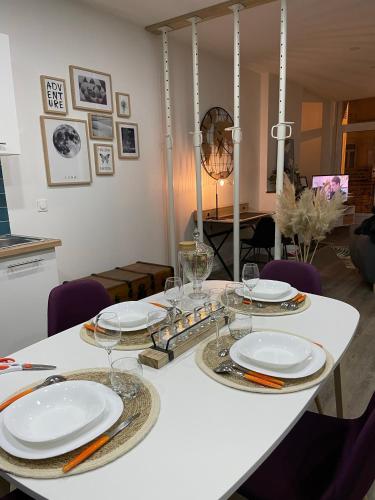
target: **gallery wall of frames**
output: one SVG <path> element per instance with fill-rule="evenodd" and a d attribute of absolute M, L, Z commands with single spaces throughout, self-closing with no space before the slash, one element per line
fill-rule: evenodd
<path fill-rule="evenodd" d="M 112 92 L 112 80 L 111 75 L 103 72 L 72 65 L 69 68 L 69 78 L 72 103 L 68 102 L 66 79 L 41 74 L 40 78 L 44 113 L 40 118 L 47 182 L 49 186 L 86 185 L 92 183 L 92 175 L 89 140 L 94 141 L 93 145 L 95 172 L 97 176 L 115 175 L 115 149 L 119 160 L 139 159 L 140 153 L 137 123 L 130 122 L 131 116 L 130 94 L 120 91 Z M 70 108 L 87 113 L 84 119 L 68 118 Z"/>

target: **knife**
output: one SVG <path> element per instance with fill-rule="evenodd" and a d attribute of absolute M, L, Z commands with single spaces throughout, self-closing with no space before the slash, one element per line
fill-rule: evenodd
<path fill-rule="evenodd" d="M 88 458 L 120 432 L 126 428 L 135 420 L 140 416 L 140 412 L 130 417 L 121 423 L 112 430 L 103 434 L 89 445 L 89 446 L 70 461 L 63 467 L 63 472 L 66 473 L 68 472 Z"/>
<path fill-rule="evenodd" d="M 56 365 L 49 365 L 39 364 L 25 363 L 19 364 L 21 363 L 12 363 L 14 364 L 0 365 L 0 374 L 14 371 L 31 370 L 51 370 L 56 369 Z"/>

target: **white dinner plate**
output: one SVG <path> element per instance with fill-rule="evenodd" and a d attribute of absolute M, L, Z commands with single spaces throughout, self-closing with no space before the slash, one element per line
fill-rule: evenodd
<path fill-rule="evenodd" d="M 164 318 L 167 314 L 167 311 L 150 303 L 137 301 L 130 301 L 114 304 L 99 312 L 112 312 L 117 314 L 119 319 L 121 331 L 135 331 L 145 329 L 152 324 L 160 321 L 157 319 L 148 325 L 148 313 L 153 312 L 161 312 Z M 144 319 L 133 326 L 127 325 L 130 317 L 132 321 L 136 315 L 141 315 Z M 109 324 L 103 320 L 102 326 L 108 328 Z M 111 324 L 110 328 L 118 329 Z"/>
<path fill-rule="evenodd" d="M 113 390 L 103 385 L 98 384 L 105 398 L 106 404 L 104 411 L 98 422 L 94 426 L 84 430 L 74 437 L 47 444 L 27 444 L 17 439 L 8 432 L 4 425 L 3 413 L 0 413 L 0 446 L 8 453 L 16 457 L 33 460 L 49 458 L 60 455 L 73 450 L 91 441 L 111 427 L 119 418 L 123 411 L 123 401 Z"/>
<path fill-rule="evenodd" d="M 262 367 L 250 362 L 244 357 L 240 353 L 237 346 L 238 342 L 237 342 L 230 348 L 230 356 L 232 360 L 244 368 L 268 375 L 284 378 L 296 379 L 308 376 L 313 374 L 323 367 L 326 361 L 326 354 L 324 350 L 315 344 L 311 343 L 311 354 L 305 361 L 300 364 L 290 368 L 282 370 L 269 369 Z"/>
<path fill-rule="evenodd" d="M 285 296 L 289 292 L 291 288 L 290 284 L 282 281 L 262 279 L 260 279 L 254 288 L 252 294 L 257 297 L 263 299 L 279 299 Z"/>
<path fill-rule="evenodd" d="M 17 439 L 31 443 L 46 443 L 70 436 L 97 421 L 104 411 L 105 407 L 105 398 L 102 392 L 98 390 L 99 383 L 88 381 L 73 380 L 55 384 L 41 388 L 21 398 L 4 410 L 3 415 L 3 421 L 6 428 Z"/>
<path fill-rule="evenodd" d="M 244 337 L 238 341 L 238 352 L 248 361 L 261 367 L 284 370 L 301 363 L 307 359 L 311 354 L 311 342 L 296 336 L 274 331 L 258 331 Z"/>
<path fill-rule="evenodd" d="M 280 298 L 275 299 L 271 299 L 261 298 L 252 293 L 252 298 L 259 301 L 266 302 L 280 302 L 287 301 L 293 298 L 298 294 L 298 290 L 296 288 L 292 287 L 291 287 L 289 291 L 284 295 Z M 237 294 L 246 298 L 250 298 L 250 296 L 249 291 L 245 288 L 247 287 L 239 287 L 235 289 L 237 290 L 235 290 Z"/>

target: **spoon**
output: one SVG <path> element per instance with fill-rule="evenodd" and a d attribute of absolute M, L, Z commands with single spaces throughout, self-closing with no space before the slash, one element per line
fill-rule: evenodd
<path fill-rule="evenodd" d="M 67 380 L 64 376 L 60 375 L 52 375 L 48 377 L 42 382 L 42 383 L 34 387 L 27 389 L 24 391 L 15 395 L 1 404 L 0 405 L 0 412 L 11 404 L 15 401 L 28 394 L 40 388 L 48 386 L 56 383 L 63 382 Z"/>
<path fill-rule="evenodd" d="M 227 348 L 223 348 L 225 349 L 220 350 L 218 354 L 220 358 L 221 357 L 226 357 L 229 353 L 229 349 Z"/>
<path fill-rule="evenodd" d="M 291 310 L 296 310 L 298 307 L 298 303 L 294 302 L 284 302 L 280 304 L 280 307 L 283 309 L 293 311 Z"/>

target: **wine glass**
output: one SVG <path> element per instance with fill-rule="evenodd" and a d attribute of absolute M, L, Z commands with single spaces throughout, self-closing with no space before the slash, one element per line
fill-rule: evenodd
<path fill-rule="evenodd" d="M 223 307 L 220 301 L 220 300 L 213 298 L 215 299 L 211 299 L 210 304 L 211 311 L 210 315 L 212 319 L 215 323 L 216 329 L 216 347 L 218 352 L 220 353 L 220 330 L 219 323 L 220 319 L 224 316 L 224 312 Z"/>
<path fill-rule="evenodd" d="M 101 312 L 96 316 L 94 323 L 94 337 L 96 342 L 98 346 L 103 348 L 107 351 L 110 370 L 110 372 L 112 371 L 111 350 L 121 341 L 121 331 L 119 319 L 116 313 L 112 312 Z"/>
<path fill-rule="evenodd" d="M 242 274 L 242 280 L 245 286 L 249 293 L 250 301 L 252 305 L 252 293 L 259 281 L 259 269 L 257 264 L 253 263 L 247 263 L 243 265 Z"/>
<path fill-rule="evenodd" d="M 178 304 L 182 299 L 183 293 L 182 281 L 180 277 L 170 277 L 166 279 L 164 290 L 164 296 L 166 300 L 170 303 L 172 307 L 171 322 L 172 329 L 174 329 L 174 325 L 176 314 L 176 308 Z"/>

